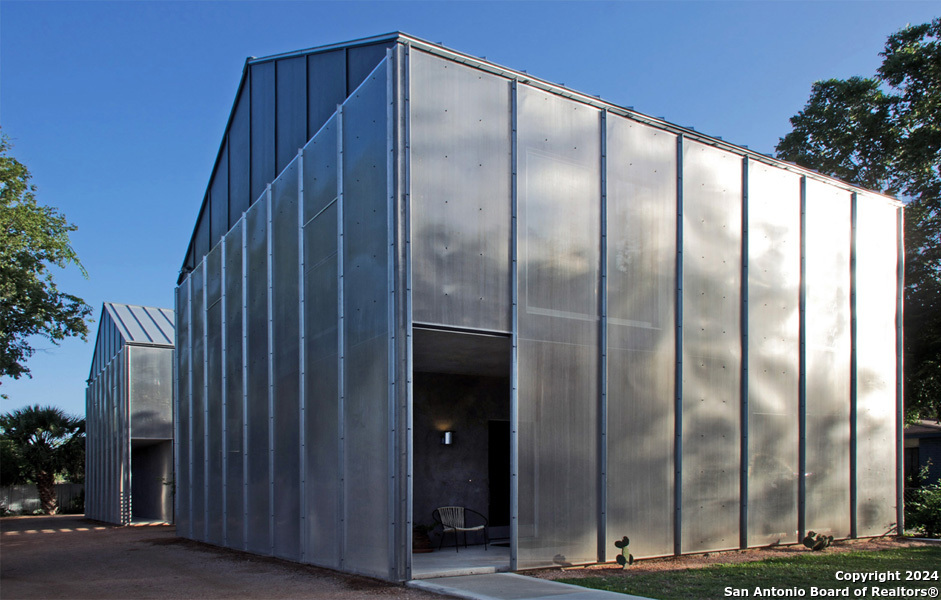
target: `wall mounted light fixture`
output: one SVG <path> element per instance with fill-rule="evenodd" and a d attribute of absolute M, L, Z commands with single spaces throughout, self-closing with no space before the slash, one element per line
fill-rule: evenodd
<path fill-rule="evenodd" d="M 441 445 L 453 445 L 454 431 L 452 430 L 447 430 L 442 433 L 441 440 Z"/>

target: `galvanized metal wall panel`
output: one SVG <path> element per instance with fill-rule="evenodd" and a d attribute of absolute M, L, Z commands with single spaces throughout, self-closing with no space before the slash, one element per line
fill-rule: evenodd
<path fill-rule="evenodd" d="M 389 215 L 390 207 L 387 180 L 388 142 L 386 130 L 387 114 L 386 74 L 384 66 L 377 69 L 344 104 L 342 140 L 343 154 L 343 284 L 344 387 L 345 391 L 343 420 L 345 428 L 343 474 L 344 518 L 342 568 L 386 578 L 390 576 L 391 558 L 389 554 L 390 514 L 389 432 L 391 399 L 390 380 L 390 330 Z"/>
<path fill-rule="evenodd" d="M 391 46 L 391 42 L 352 47 L 346 49 L 346 66 L 347 94 L 351 95 L 368 77 L 386 56 L 386 49 Z"/>
<path fill-rule="evenodd" d="M 225 271 L 223 286 L 225 297 L 225 359 L 223 367 L 225 371 L 225 410 L 224 433 L 226 457 L 225 482 L 225 531 L 227 546 L 234 548 L 244 548 L 244 483 L 243 396 L 244 392 L 243 371 L 243 329 L 242 288 L 243 270 L 242 233 L 245 221 L 239 221 L 226 236 L 224 261 Z"/>
<path fill-rule="evenodd" d="M 130 366 L 130 429 L 132 439 L 173 439 L 172 389 L 173 383 L 173 349 L 159 348 L 135 347 Z"/>
<path fill-rule="evenodd" d="M 332 51 L 309 55 L 307 59 L 308 77 L 308 93 L 307 98 L 308 124 L 307 133 L 308 139 L 312 138 L 336 110 L 337 105 L 343 102 L 346 97 L 346 60 L 344 48 Z"/>
<path fill-rule="evenodd" d="M 203 200 L 203 207 L 205 208 L 199 217 L 194 234 L 193 247 L 197 263 L 201 261 L 210 248 L 210 214 L 208 209 L 209 205 L 208 191 Z"/>
<path fill-rule="evenodd" d="M 857 402 L 856 437 L 857 445 L 856 496 L 857 536 L 888 534 L 896 524 L 896 404 L 895 307 L 897 291 L 897 255 L 896 207 L 875 196 L 859 194 L 857 199 L 856 262 L 856 380 Z"/>
<path fill-rule="evenodd" d="M 206 279 L 202 262 L 191 275 L 193 284 L 192 291 L 192 378 L 191 426 L 192 434 L 191 442 L 192 526 L 192 537 L 197 540 L 206 541 L 206 500 L 207 496 L 206 483 L 207 479 L 206 458 L 206 409 L 207 405 L 206 390 L 206 310 L 205 293 Z"/>
<path fill-rule="evenodd" d="M 308 501 L 307 514 L 307 561 L 329 567 L 339 567 L 339 534 L 340 518 L 339 495 L 339 437 L 337 349 L 337 262 L 335 245 L 332 254 L 320 257 L 308 254 L 315 262 L 305 277 L 307 358 L 306 397 L 307 404 L 306 425 L 306 452 Z M 335 208 L 330 208 L 305 228 L 305 235 L 322 233 L 335 236 L 337 215 Z"/>
<path fill-rule="evenodd" d="M 192 274 L 177 287 L 176 318 L 177 393 L 175 399 L 175 412 L 177 437 L 175 441 L 177 470 L 174 477 L 175 483 L 175 508 L 174 521 L 181 536 L 191 537 L 192 518 L 190 500 L 190 465 L 192 450 L 189 435 L 191 423 L 190 408 L 190 394 L 192 355 L 189 340 L 191 331 L 190 312 L 191 308 L 190 295 L 190 286 Z"/>
<path fill-rule="evenodd" d="M 683 154 L 683 290 L 682 513 L 681 547 L 683 552 L 700 552 L 738 547 L 740 526 L 740 384 L 741 350 L 740 325 L 742 230 L 742 157 L 695 142 L 684 142 Z"/>
<path fill-rule="evenodd" d="M 850 432 L 850 266 L 851 196 L 849 192 L 808 178 L 805 221 L 806 341 L 806 460 L 805 529 L 842 538 L 850 535 L 850 465 L 849 454 Z"/>
<path fill-rule="evenodd" d="M 94 441 L 97 437 L 95 412 L 95 399 L 96 385 L 95 381 L 90 381 L 86 389 L 85 399 L 86 431 L 85 452 L 86 456 L 85 467 L 85 478 L 86 500 L 85 513 L 88 518 L 95 519 L 95 502 L 97 498 L 95 487 L 97 476 L 95 465 L 97 458 Z"/>
<path fill-rule="evenodd" d="M 797 542 L 799 450 L 799 361 L 800 351 L 799 328 L 800 258 L 800 177 L 784 170 L 750 161 L 748 173 L 748 309 L 748 428 L 747 465 L 748 487 L 747 540 L 749 546 Z"/>
<path fill-rule="evenodd" d="M 498 331 L 510 330 L 509 268 L 510 264 L 510 81 L 415 50 L 410 53 L 410 156 L 411 166 L 410 194 L 412 210 L 411 227 L 413 274 L 413 321 Z"/>
<path fill-rule="evenodd" d="M 274 437 L 273 441 L 274 459 L 274 554 L 281 557 L 296 560 L 300 558 L 300 449 L 299 366 L 299 333 L 298 222 L 298 185 L 299 169 L 296 160 L 286 168 L 272 185 L 272 225 L 271 242 L 273 342 L 273 367 L 272 378 L 274 389 Z"/>
<path fill-rule="evenodd" d="M 267 266 L 267 199 L 263 198 L 253 204 L 247 214 L 247 279 L 248 321 L 247 342 L 248 376 L 247 380 L 248 412 L 246 416 L 248 427 L 248 462 L 247 499 L 248 531 L 247 550 L 263 554 L 271 554 L 269 487 L 269 435 L 268 384 L 268 315 L 267 292 L 268 283 Z"/>
<path fill-rule="evenodd" d="M 250 184 L 251 165 L 250 156 L 250 87 L 246 80 L 246 84 L 241 90 L 237 99 L 227 137 L 227 148 L 229 161 L 228 212 L 229 227 L 233 226 L 248 208 L 252 200 Z"/>
<path fill-rule="evenodd" d="M 109 363 L 105 370 L 105 386 L 102 409 L 105 432 L 103 455 L 104 460 L 103 465 L 104 484 L 103 505 L 103 516 L 106 521 L 112 521 L 114 517 L 114 507 L 116 500 L 116 494 L 114 486 L 114 467 L 113 416 L 113 407 L 110 399 L 115 392 L 113 363 Z"/>
<path fill-rule="evenodd" d="M 337 168 L 338 162 L 337 135 L 337 116 L 333 115 L 323 126 L 304 148 L 304 192 L 303 219 L 305 224 L 319 215 L 326 207 L 337 200 Z M 335 231 L 333 237 L 322 242 L 336 248 Z M 320 236 L 312 240 L 305 236 L 305 242 L 320 243 Z"/>
<path fill-rule="evenodd" d="M 120 359 L 121 370 L 119 382 L 120 393 L 116 400 L 118 419 L 116 426 L 116 431 L 118 443 L 118 471 L 120 494 L 119 492 L 120 502 L 118 522 L 123 525 L 129 523 L 131 519 L 130 453 L 129 388 L 129 373 L 128 366 L 133 347 L 125 346 L 121 353 Z"/>
<path fill-rule="evenodd" d="M 88 421 L 88 435 L 86 439 L 86 484 L 88 491 L 86 495 L 86 513 L 89 518 L 98 519 L 100 514 L 99 506 L 101 497 L 100 486 L 100 453 L 99 448 L 100 440 L 99 417 L 98 413 L 100 384 L 97 378 L 86 390 L 86 417 Z"/>
<path fill-rule="evenodd" d="M 337 199 L 337 141 L 336 120 L 334 116 L 304 149 L 304 281 L 305 312 L 304 316 L 306 371 L 304 392 L 306 401 L 305 421 L 306 505 L 306 530 L 301 532 L 306 549 L 305 562 L 336 568 L 340 565 L 339 546 L 340 511 L 339 436 L 338 328 Z"/>
<path fill-rule="evenodd" d="M 223 321 L 222 302 L 222 248 L 220 243 L 207 255 L 207 297 L 206 320 L 207 331 L 206 342 L 207 393 L 206 428 L 206 483 L 205 496 L 207 541 L 220 546 L 224 543 L 223 499 L 224 495 L 223 448 L 223 400 L 222 393 L 223 371 L 222 325 Z"/>
<path fill-rule="evenodd" d="M 251 104 L 250 103 L 251 118 L 250 122 L 251 138 L 250 156 L 251 164 L 251 177 L 250 198 L 257 198 L 264 192 L 266 185 L 276 177 L 275 161 L 276 125 L 275 66 L 273 62 L 255 64 L 250 66 Z"/>
<path fill-rule="evenodd" d="M 276 61 L 276 94 L 277 112 L 276 125 L 277 129 L 276 170 L 279 173 L 291 162 L 308 139 L 307 132 L 307 114 L 308 110 L 307 93 L 307 60 L 304 56 Z"/>
<path fill-rule="evenodd" d="M 94 419 L 96 435 L 92 445 L 94 452 L 94 479 L 92 482 L 93 496 L 90 500 L 94 510 L 94 514 L 93 518 L 97 519 L 101 518 L 102 511 L 101 507 L 103 495 L 102 482 L 102 441 L 101 429 L 102 425 L 101 410 L 101 397 L 103 380 L 100 373 L 94 384 L 93 395 Z"/>
<path fill-rule="evenodd" d="M 210 187 L 210 246 L 215 245 L 225 234 L 229 227 L 229 198 L 228 189 L 229 183 L 228 154 L 228 144 L 224 142 L 216 167 Z"/>
<path fill-rule="evenodd" d="M 89 381 L 85 391 L 85 417 L 86 425 L 85 456 L 86 458 L 84 468 L 86 496 L 85 505 L 85 513 L 88 518 L 94 518 L 93 498 L 94 472 L 94 465 L 95 455 L 93 447 L 93 441 L 95 433 L 95 420 L 93 414 L 93 409 L 94 403 L 93 399 L 94 381 Z"/>
<path fill-rule="evenodd" d="M 667 555 L 673 552 L 674 439 L 675 337 L 676 181 L 676 136 L 608 114 L 606 147 L 607 165 L 607 474 L 606 538 L 611 552 L 615 552 L 611 542 L 627 534 L 631 539 L 630 551 L 636 556 Z"/>
<path fill-rule="evenodd" d="M 583 563 L 597 560 L 597 528 L 599 473 L 599 313 L 600 223 L 600 115 L 596 109 L 520 85 L 518 100 L 519 297 L 519 524 L 518 567 L 527 568 L 564 563 Z"/>

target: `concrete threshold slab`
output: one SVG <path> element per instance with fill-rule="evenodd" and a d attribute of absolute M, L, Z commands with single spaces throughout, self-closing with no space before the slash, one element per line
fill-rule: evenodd
<path fill-rule="evenodd" d="M 445 570 L 430 572 L 417 572 L 413 571 L 413 580 L 440 579 L 446 579 L 454 577 L 497 573 L 509 570 L 508 567 L 492 566 L 468 566 L 464 567 L 459 567 L 449 568 Z"/>
<path fill-rule="evenodd" d="M 407 583 L 410 587 L 470 600 L 649 600 L 641 597 L 591 589 L 563 583 L 529 577 L 513 573 L 495 573 L 491 574 L 445 577 L 420 580 L 413 580 Z"/>

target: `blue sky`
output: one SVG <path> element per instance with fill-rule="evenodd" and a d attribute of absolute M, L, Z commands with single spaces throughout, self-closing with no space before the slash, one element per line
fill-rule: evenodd
<path fill-rule="evenodd" d="M 33 2 L 2 0 L 0 4 L 0 128 L 14 143 L 12 154 L 31 169 L 41 202 L 56 206 L 79 228 L 71 239 L 90 275 L 86 281 L 73 268 L 58 274 L 61 287 L 84 298 L 98 314 L 104 301 L 172 308 L 174 286 L 247 56 L 263 56 L 399 30 L 615 102 L 768 154 L 790 129 L 788 119 L 803 107 L 814 80 L 874 74 L 886 36 L 909 23 L 922 23 L 941 15 L 941 2 L 867 1 L 819 2 L 349 2 L 178 2 Z M 57 405 L 74 414 L 84 415 L 84 392 L 97 322 L 87 343 L 72 339 L 57 347 L 40 339 L 31 362 L 33 379 L 0 379 L 0 412 L 35 403 Z"/>

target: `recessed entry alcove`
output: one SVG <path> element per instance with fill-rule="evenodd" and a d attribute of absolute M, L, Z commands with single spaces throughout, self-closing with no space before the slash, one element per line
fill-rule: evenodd
<path fill-rule="evenodd" d="M 484 514 L 490 523 L 489 535 L 494 545 L 484 551 L 481 535 L 470 534 L 467 541 L 471 547 L 467 549 L 461 544 L 459 553 L 454 551 L 454 539 L 448 534 L 440 551 L 440 527 L 432 535 L 435 553 L 413 555 L 413 575 L 420 576 L 431 573 L 509 569 L 510 475 L 510 339 L 508 335 L 414 327 L 413 343 L 413 525 L 433 525 L 432 511 L 439 506 L 464 506 Z M 449 445 L 442 438 L 445 431 L 454 432 Z"/>

